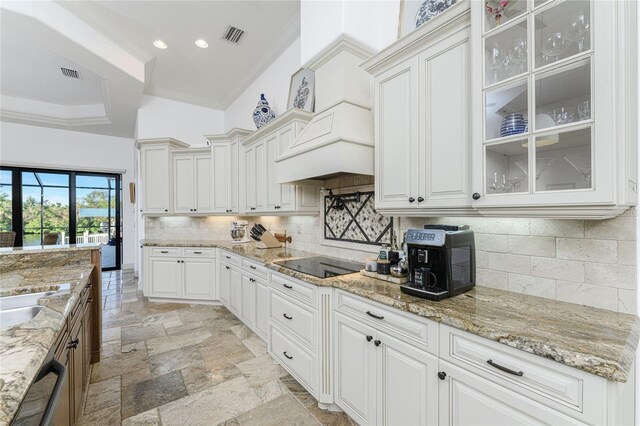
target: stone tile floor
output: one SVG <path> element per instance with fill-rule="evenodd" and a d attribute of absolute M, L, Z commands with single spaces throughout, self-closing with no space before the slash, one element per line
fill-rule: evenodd
<path fill-rule="evenodd" d="M 304 425 L 354 425 L 346 414 L 328 412 L 318 408 L 316 400 L 268 355 L 266 344 L 224 307 L 186 304 L 152 303 L 136 290 L 137 281 L 130 272 L 112 271 L 103 273 L 103 345 L 101 362 L 93 365 L 90 383 L 80 424 L 85 425 Z"/>

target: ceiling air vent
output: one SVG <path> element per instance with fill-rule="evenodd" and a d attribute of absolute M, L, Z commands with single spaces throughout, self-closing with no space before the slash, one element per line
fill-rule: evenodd
<path fill-rule="evenodd" d="M 79 71 L 62 67 L 61 68 L 62 74 L 66 77 L 74 78 L 76 79 L 80 79 Z"/>
<path fill-rule="evenodd" d="M 231 26 L 228 26 L 223 35 L 222 39 L 233 43 L 239 43 L 240 39 L 242 38 L 244 34 L 244 30 Z"/>

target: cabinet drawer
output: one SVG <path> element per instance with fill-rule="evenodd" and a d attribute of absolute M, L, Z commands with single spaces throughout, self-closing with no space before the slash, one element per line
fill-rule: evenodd
<path fill-rule="evenodd" d="M 296 344 L 277 328 L 272 326 L 270 336 L 271 342 L 270 347 L 273 355 L 282 365 L 287 370 L 297 379 L 302 383 L 306 389 L 313 393 L 315 389 L 315 384 L 316 358 L 312 355 Z"/>
<path fill-rule="evenodd" d="M 308 304 L 315 308 L 317 305 L 317 287 L 313 285 L 305 283 L 301 281 L 289 279 L 277 274 L 273 273 L 271 277 L 271 287 L 277 290 L 288 296 Z"/>
<path fill-rule="evenodd" d="M 583 396 L 586 392 L 585 383 L 579 371 L 527 353 L 441 324 L 441 335 L 440 358 L 488 378 L 507 382 L 509 387 L 521 393 L 526 392 L 531 392 L 578 411 L 583 411 Z M 587 390 L 590 396 L 603 396 L 597 387 Z M 548 406 L 550 401 L 546 401 Z"/>
<path fill-rule="evenodd" d="M 411 314 L 406 314 L 400 311 L 339 290 L 337 294 L 336 309 L 339 311 L 389 333 L 403 337 L 406 342 L 412 343 L 429 352 L 437 355 L 438 324 Z"/>
<path fill-rule="evenodd" d="M 211 248 L 185 248 L 183 252 L 183 256 L 188 257 L 200 257 L 215 258 L 215 250 Z"/>
<path fill-rule="evenodd" d="M 275 292 L 271 292 L 271 320 L 276 322 L 288 331 L 300 339 L 312 349 L 316 348 L 316 334 L 317 311 L 305 307 L 291 301 Z"/>
<path fill-rule="evenodd" d="M 240 266 L 241 264 L 241 258 L 238 256 L 224 250 L 219 251 L 221 255 L 220 259 L 225 262 L 233 265 Z"/>
<path fill-rule="evenodd" d="M 242 268 L 246 271 L 251 273 L 261 278 L 267 279 L 268 275 L 268 271 L 267 267 L 256 262 L 250 261 L 244 258 L 241 260 L 242 264 Z"/>
<path fill-rule="evenodd" d="M 180 249 L 175 247 L 163 247 L 165 248 L 158 247 L 154 247 L 152 248 L 151 249 L 151 255 L 154 256 L 179 257 L 180 253 Z"/>

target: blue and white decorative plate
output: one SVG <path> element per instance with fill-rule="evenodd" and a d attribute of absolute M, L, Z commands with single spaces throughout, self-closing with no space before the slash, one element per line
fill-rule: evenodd
<path fill-rule="evenodd" d="M 457 0 L 425 0 L 420 7 L 417 12 L 415 18 L 415 28 L 419 27 L 423 24 L 439 14 L 457 2 Z"/>

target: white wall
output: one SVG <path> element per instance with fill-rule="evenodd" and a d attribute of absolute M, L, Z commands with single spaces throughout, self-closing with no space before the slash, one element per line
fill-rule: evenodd
<path fill-rule="evenodd" d="M 5 165 L 9 164 L 35 167 L 87 171 L 101 171 L 105 172 L 124 171 L 122 182 L 123 210 L 123 268 L 132 268 L 135 262 L 136 233 L 134 207 L 129 201 L 129 182 L 134 182 L 134 143 L 132 139 L 63 130 L 50 128 L 3 122 L 0 125 L 0 164 Z"/>
<path fill-rule="evenodd" d="M 300 38 L 298 38 L 235 100 L 225 111 L 225 131 L 235 127 L 251 130 L 255 130 L 252 115 L 262 92 L 277 116 L 286 111 L 291 75 L 300 69 L 301 65 L 300 58 Z"/>
<path fill-rule="evenodd" d="M 144 95 L 142 99 L 140 108 L 138 109 L 137 132 L 136 139 L 171 137 L 194 146 L 206 146 L 206 140 L 202 135 L 224 133 L 224 111 L 185 103 L 159 97 Z"/>

